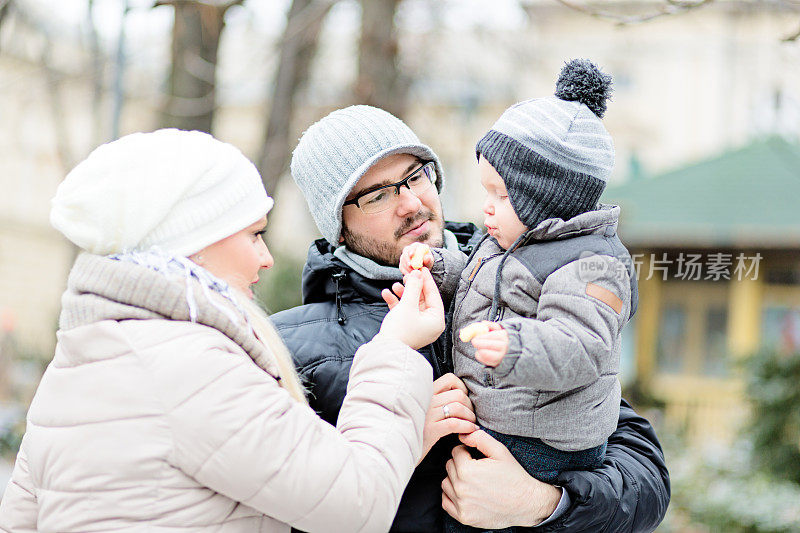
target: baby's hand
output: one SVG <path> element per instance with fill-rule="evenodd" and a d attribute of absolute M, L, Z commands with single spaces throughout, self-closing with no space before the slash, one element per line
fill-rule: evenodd
<path fill-rule="evenodd" d="M 476 350 L 475 355 L 476 360 L 487 366 L 494 367 L 498 366 L 507 352 L 509 343 L 508 335 L 504 328 L 497 322 L 488 321 L 484 321 L 476 324 L 480 326 L 485 326 L 489 330 L 484 333 L 479 333 L 470 339 Z"/>
<path fill-rule="evenodd" d="M 400 260 L 399 268 L 404 276 L 413 270 L 417 270 L 425 267 L 429 269 L 433 266 L 433 256 L 428 245 L 418 242 L 414 242 L 404 248 Z"/>

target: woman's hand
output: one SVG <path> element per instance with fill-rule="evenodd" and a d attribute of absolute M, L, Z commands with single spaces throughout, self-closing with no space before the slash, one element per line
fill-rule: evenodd
<path fill-rule="evenodd" d="M 382 296 L 390 308 L 389 312 L 384 318 L 378 335 L 399 340 L 414 349 L 418 349 L 433 342 L 441 335 L 445 328 L 444 307 L 440 295 L 430 272 L 426 267 L 409 273 L 405 278 L 405 286 L 399 283 L 394 284 L 391 291 L 387 289 L 382 290 Z"/>
<path fill-rule="evenodd" d="M 436 442 L 444 436 L 454 433 L 471 433 L 480 428 L 475 424 L 476 419 L 471 402 L 468 397 L 468 391 L 464 383 L 451 372 L 442 376 L 433 382 L 433 397 L 426 418 L 423 433 L 423 452 L 420 461 L 424 458 Z"/>

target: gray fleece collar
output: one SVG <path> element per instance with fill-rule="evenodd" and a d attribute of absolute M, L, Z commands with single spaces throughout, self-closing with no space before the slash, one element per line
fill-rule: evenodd
<path fill-rule="evenodd" d="M 560 239 L 574 236 L 605 232 L 616 233 L 620 212 L 620 206 L 608 204 L 598 204 L 596 209 L 582 213 L 566 221 L 558 218 L 552 218 L 544 220 L 527 232 L 527 239 L 534 239 L 539 241 Z"/>

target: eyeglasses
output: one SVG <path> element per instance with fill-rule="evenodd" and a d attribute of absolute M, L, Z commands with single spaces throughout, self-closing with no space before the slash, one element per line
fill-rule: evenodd
<path fill-rule="evenodd" d="M 431 160 L 415 170 L 403 179 L 395 183 L 385 185 L 373 190 L 361 193 L 352 199 L 344 202 L 343 206 L 354 204 L 366 214 L 374 214 L 389 209 L 400 194 L 401 187 L 405 186 L 418 197 L 427 191 L 436 180 L 435 163 Z M 393 187 L 395 194 L 390 194 Z"/>

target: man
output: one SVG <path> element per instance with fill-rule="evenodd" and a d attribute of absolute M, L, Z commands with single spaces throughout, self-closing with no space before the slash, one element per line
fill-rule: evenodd
<path fill-rule="evenodd" d="M 468 254 L 481 236 L 474 225 L 444 222 L 439 194 L 445 178 L 438 158 L 402 121 L 384 111 L 367 106 L 353 106 L 333 112 L 306 130 L 293 155 L 291 171 L 324 238 L 312 243 L 303 275 L 303 305 L 272 316 L 311 392 L 310 405 L 334 425 L 346 390 L 350 363 L 357 348 L 376 334 L 387 309 L 380 292 L 403 279 L 397 266 L 403 247 L 415 241 L 438 247 L 457 248 Z M 418 466 L 404 493 L 391 532 L 439 532 L 443 509 L 463 523 L 488 528 L 540 525 L 535 531 L 641 531 L 654 529 L 663 517 L 669 500 L 669 481 L 660 446 L 648 422 L 622 403 L 617 431 L 610 437 L 605 464 L 599 470 L 562 473 L 556 487 L 531 479 L 502 445 L 480 430 L 462 438 L 463 446 L 450 433 L 471 433 L 475 419 L 463 383 L 450 373 L 449 355 L 445 349 L 445 336 L 419 351 L 430 361 L 436 382 L 424 434 L 424 450 L 430 450 Z M 463 445 L 475 448 L 488 458 L 476 460 Z"/>

